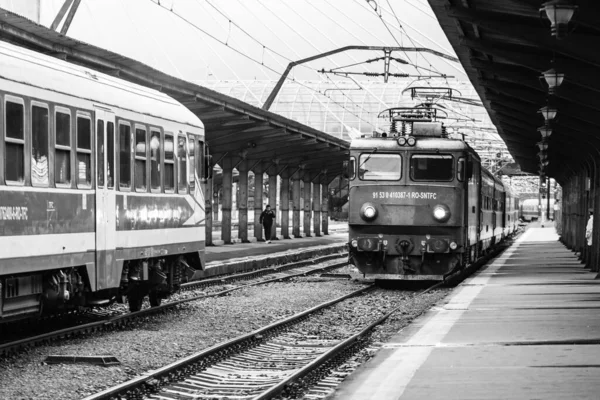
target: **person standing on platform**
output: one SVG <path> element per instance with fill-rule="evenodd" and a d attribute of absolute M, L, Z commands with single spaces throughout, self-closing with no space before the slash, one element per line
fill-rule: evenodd
<path fill-rule="evenodd" d="M 586 234 L 587 244 L 588 246 L 592 246 L 593 225 L 593 211 L 590 211 L 590 215 L 587 223 L 586 230 Z"/>
<path fill-rule="evenodd" d="M 271 209 L 270 205 L 266 205 L 265 210 L 261 213 L 260 217 L 259 222 L 263 225 L 265 234 L 265 239 L 266 243 L 271 243 L 271 229 L 273 222 L 275 218 L 275 213 Z"/>

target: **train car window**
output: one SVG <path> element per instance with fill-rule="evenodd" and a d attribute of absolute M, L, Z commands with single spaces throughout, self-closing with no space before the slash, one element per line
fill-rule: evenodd
<path fill-rule="evenodd" d="M 114 164 L 115 152 L 114 145 L 115 141 L 114 136 L 114 122 L 110 121 L 107 124 L 107 144 L 106 148 L 107 154 L 107 188 L 114 188 Z"/>
<path fill-rule="evenodd" d="M 178 193 L 187 193 L 187 150 L 187 141 L 185 136 L 180 135 L 178 138 L 177 156 L 178 162 Z"/>
<path fill-rule="evenodd" d="M 99 119 L 97 121 L 96 133 L 97 137 L 97 147 L 96 145 L 97 153 L 97 186 L 101 188 L 104 187 L 104 156 L 105 152 L 104 137 L 104 121 Z"/>
<path fill-rule="evenodd" d="M 23 184 L 25 175 L 24 159 L 25 155 L 24 127 L 24 104 L 11 101 L 6 101 L 5 106 L 5 178 L 7 182 Z"/>
<path fill-rule="evenodd" d="M 55 183 L 61 185 L 69 185 L 71 181 L 71 118 L 70 111 L 55 110 L 55 152 L 54 163 L 55 167 L 54 176 Z"/>
<path fill-rule="evenodd" d="M 47 105 L 42 105 L 32 104 L 31 111 L 31 128 L 32 138 L 31 161 L 31 182 L 33 186 L 48 186 L 49 182 L 48 150 L 49 122 L 49 111 Z"/>
<path fill-rule="evenodd" d="M 146 133 L 145 129 L 136 127 L 135 134 L 135 160 L 134 173 L 135 177 L 134 181 L 136 190 L 143 191 L 146 189 L 147 185 L 146 180 L 147 176 L 146 172 L 147 150 L 146 141 L 147 143 Z"/>
<path fill-rule="evenodd" d="M 188 148 L 187 146 L 188 154 L 189 165 L 188 174 L 188 184 L 190 192 L 193 193 L 195 189 L 195 179 L 196 159 L 197 161 L 196 153 L 196 149 L 197 145 L 195 136 L 188 133 Z"/>
<path fill-rule="evenodd" d="M 151 176 L 151 189 L 160 190 L 161 186 L 160 171 L 161 173 L 161 148 L 160 150 L 161 143 L 160 132 L 155 130 L 151 130 L 150 148 Z"/>
<path fill-rule="evenodd" d="M 164 181 L 165 191 L 170 192 L 174 192 L 175 182 L 175 173 L 174 150 L 174 142 L 173 135 L 165 133 L 164 156 Z"/>
<path fill-rule="evenodd" d="M 132 149 L 131 146 L 131 129 L 129 124 L 119 123 L 119 139 L 118 144 L 119 166 L 119 188 L 127 189 L 131 187 L 131 158 L 130 158 Z"/>
<path fill-rule="evenodd" d="M 77 116 L 76 126 L 77 132 L 77 187 L 91 187 L 91 149 L 92 137 L 91 119 L 86 116 Z"/>
<path fill-rule="evenodd" d="M 385 180 L 389 181 L 394 180 L 398 180 L 401 178 L 402 160 L 401 156 L 398 154 L 379 154 L 367 153 L 365 154 L 361 154 L 359 160 L 359 168 L 358 175 L 361 180 Z"/>
<path fill-rule="evenodd" d="M 410 164 L 410 169 L 411 179 L 414 181 L 453 181 L 453 161 L 454 159 L 452 155 L 440 155 L 416 154 L 411 157 Z"/>
<path fill-rule="evenodd" d="M 195 140 L 196 166 L 196 174 L 199 183 L 203 179 L 204 175 L 205 161 L 205 156 L 204 143 L 200 140 Z"/>

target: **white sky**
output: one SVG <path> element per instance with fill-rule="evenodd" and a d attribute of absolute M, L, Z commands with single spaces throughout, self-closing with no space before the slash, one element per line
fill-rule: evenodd
<path fill-rule="evenodd" d="M 135 59 L 173 76 L 211 87 L 219 81 L 277 80 L 289 62 L 348 45 L 427 47 L 455 57 L 455 55 L 426 0 L 83 0 L 68 33 L 72 37 Z M 453 76 L 464 84 L 468 79 L 461 65 L 429 54 L 393 52 L 393 56 L 411 62 L 412 66 L 392 62 L 391 72 L 425 76 L 429 74 L 426 69 Z M 321 74 L 316 70 L 336 68 L 383 56 L 382 52 L 364 52 L 355 51 L 312 62 L 303 67 L 296 67 L 291 76 L 301 81 L 325 81 L 333 84 L 329 79 L 348 82 L 347 78 Z M 65 0 L 0 0 L 0 6 L 35 19 L 39 17 L 43 25 L 49 27 Z M 383 73 L 383 61 L 343 68 L 348 71 Z M 485 114 L 473 117 L 491 126 L 484 109 L 477 109 Z M 396 83 L 406 82 L 406 86 L 417 78 L 389 78 Z M 383 81 L 382 77 L 353 76 L 355 79 Z M 429 84 L 425 81 L 419 87 Z"/>
<path fill-rule="evenodd" d="M 73 37 L 136 59 L 167 73 L 190 81 L 219 80 L 276 80 L 289 62 L 348 45 L 427 47 L 451 55 L 455 55 L 425 0 L 264 0 L 159 0 L 127 0 L 83 0 L 68 34 Z M 322 68 L 328 69 L 382 56 L 381 52 L 355 52 L 309 63 L 309 68 L 296 68 L 293 75 L 299 80 L 318 80 L 324 77 L 315 71 Z M 435 69 L 461 79 L 467 79 L 460 65 L 428 55 L 394 53 L 394 57 L 410 60 L 419 67 Z M 64 0 L 42 0 L 41 23 L 49 27 Z M 383 63 L 379 62 L 363 66 L 357 66 L 346 70 L 383 72 Z M 403 72 L 417 75 L 416 68 L 392 62 L 392 72 Z M 382 20 L 374 10 L 376 6 Z"/>

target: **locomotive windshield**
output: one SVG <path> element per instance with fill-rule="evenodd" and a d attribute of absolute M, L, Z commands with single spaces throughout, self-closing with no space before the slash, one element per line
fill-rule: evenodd
<path fill-rule="evenodd" d="M 358 173 L 361 180 L 399 180 L 401 176 L 401 170 L 402 160 L 400 154 L 361 154 L 359 161 L 359 169 Z"/>
<path fill-rule="evenodd" d="M 449 155 L 432 155 L 418 154 L 411 157 L 410 164 L 411 178 L 415 181 L 451 181 L 453 178 L 453 156 Z"/>

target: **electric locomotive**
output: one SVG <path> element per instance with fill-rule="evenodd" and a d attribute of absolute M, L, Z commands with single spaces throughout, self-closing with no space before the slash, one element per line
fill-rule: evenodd
<path fill-rule="evenodd" d="M 0 110 L 3 122 L 0 128 L 0 322 L 74 309 L 81 306 L 100 306 L 127 299 L 131 310 L 139 310 L 144 296 L 149 295 L 151 305 L 158 305 L 163 297 L 177 290 L 181 283 L 194 278 L 204 267 L 204 200 L 202 182 L 206 149 L 203 123 L 194 114 L 177 101 L 162 93 L 86 68 L 6 43 L 0 43 Z"/>
<path fill-rule="evenodd" d="M 349 176 L 349 260 L 365 278 L 384 280 L 441 280 L 464 267 L 517 229 L 518 207 L 511 192 L 505 189 L 501 181 L 481 166 L 481 160 L 475 151 L 463 140 L 449 138 L 442 123 L 436 121 L 436 109 L 431 107 L 397 108 L 386 110 L 392 122 L 390 132 L 353 140 L 350 147 Z"/>

